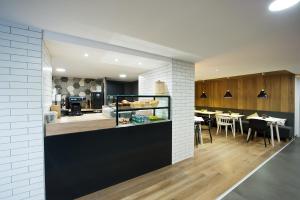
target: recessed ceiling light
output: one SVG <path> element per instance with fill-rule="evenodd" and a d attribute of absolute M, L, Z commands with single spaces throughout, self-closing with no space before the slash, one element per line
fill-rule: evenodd
<path fill-rule="evenodd" d="M 141 61 L 140 63 L 139 61 L 138 65 L 142 65 Z"/>
<path fill-rule="evenodd" d="M 67 70 L 63 68 L 56 68 L 56 71 L 59 72 L 65 72 Z"/>
<path fill-rule="evenodd" d="M 119 59 L 117 58 L 116 57 L 114 61 L 116 62 L 119 62 Z"/>
<path fill-rule="evenodd" d="M 88 53 L 85 53 L 84 56 L 87 57 L 89 56 Z"/>
<path fill-rule="evenodd" d="M 274 0 L 269 6 L 269 10 L 273 12 L 280 11 L 287 9 L 295 5 L 300 2 L 300 0 Z"/>
<path fill-rule="evenodd" d="M 128 76 L 125 74 L 120 74 L 119 77 L 122 78 L 126 78 Z"/>

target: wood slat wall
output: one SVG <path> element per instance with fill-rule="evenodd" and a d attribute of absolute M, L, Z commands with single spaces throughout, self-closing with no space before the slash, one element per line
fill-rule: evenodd
<path fill-rule="evenodd" d="M 235 77 L 200 81 L 196 81 L 195 86 L 195 100 L 196 106 L 215 107 L 232 108 L 236 109 L 259 110 L 285 112 L 294 112 L 294 97 L 295 75 L 285 71 L 280 72 L 268 73 L 264 75 L 258 74 Z M 256 98 L 258 94 L 263 87 L 269 96 L 267 99 Z M 228 88 L 233 96 L 230 100 L 223 97 Z M 207 99 L 200 99 L 201 91 L 205 91 L 208 97 Z"/>

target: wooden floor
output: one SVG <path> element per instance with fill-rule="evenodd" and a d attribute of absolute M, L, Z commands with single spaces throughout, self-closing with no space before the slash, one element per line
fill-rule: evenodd
<path fill-rule="evenodd" d="M 285 142 L 277 143 L 276 141 L 274 149 L 269 144 L 266 149 L 262 139 L 258 138 L 248 143 L 245 142 L 245 136 L 238 135 L 234 140 L 231 135 L 226 139 L 223 132 L 217 136 L 213 132 L 213 143 L 210 145 L 207 135 L 209 134 L 204 134 L 204 144 L 195 149 L 195 157 L 185 160 L 174 165 L 163 168 L 136 178 L 105 189 L 80 198 L 80 200 L 113 200 L 117 199 L 130 200 L 134 199 L 153 200 L 193 200 L 200 199 L 205 200 L 214 199 L 224 192 L 241 179 L 265 160 L 286 144 Z"/>

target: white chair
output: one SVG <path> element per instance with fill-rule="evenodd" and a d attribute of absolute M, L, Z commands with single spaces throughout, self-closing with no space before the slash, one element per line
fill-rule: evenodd
<path fill-rule="evenodd" d="M 235 133 L 233 129 L 233 123 L 231 118 L 226 116 L 218 115 L 216 115 L 217 129 L 217 134 L 219 133 L 219 129 L 221 131 L 223 125 L 225 127 L 226 137 L 227 139 L 228 127 L 228 126 L 232 128 L 231 129 L 234 139 L 235 137 Z"/>

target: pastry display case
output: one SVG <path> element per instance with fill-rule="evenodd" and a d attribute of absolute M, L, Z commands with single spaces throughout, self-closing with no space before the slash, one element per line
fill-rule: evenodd
<path fill-rule="evenodd" d="M 116 126 L 132 125 L 150 123 L 168 120 L 170 120 L 170 107 L 171 103 L 170 100 L 170 96 L 164 95 L 109 95 L 107 98 L 107 103 L 109 107 L 113 110 L 112 114 L 116 119 Z"/>

